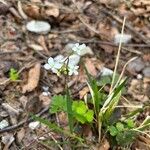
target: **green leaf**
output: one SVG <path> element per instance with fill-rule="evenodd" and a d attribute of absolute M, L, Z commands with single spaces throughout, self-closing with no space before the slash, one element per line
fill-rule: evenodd
<path fill-rule="evenodd" d="M 87 110 L 87 106 L 85 105 L 83 101 L 79 101 L 78 106 L 76 109 L 76 112 L 79 114 L 85 114 Z"/>
<path fill-rule="evenodd" d="M 53 113 L 51 114 L 63 111 L 66 111 L 67 110 L 66 101 L 65 97 L 61 95 L 55 95 L 54 97 L 53 95 L 52 102 L 50 108 L 50 113 Z"/>
<path fill-rule="evenodd" d="M 88 110 L 86 114 L 85 115 L 86 120 L 90 123 L 91 122 L 92 122 L 94 118 L 94 114 L 93 110 Z"/>
<path fill-rule="evenodd" d="M 125 121 L 127 125 L 129 128 L 133 128 L 135 125 L 133 120 L 132 119 L 128 119 Z"/>
<path fill-rule="evenodd" d="M 112 127 L 111 125 L 108 129 L 110 133 L 111 136 L 116 136 L 118 133 L 118 131 L 116 127 L 112 125 Z"/>
<path fill-rule="evenodd" d="M 9 76 L 10 80 L 14 81 L 18 80 L 19 76 L 19 74 L 16 69 L 12 68 L 11 67 L 9 74 Z"/>
<path fill-rule="evenodd" d="M 97 81 L 98 86 L 103 86 L 107 84 L 111 84 L 111 76 L 103 76 L 100 78 L 101 79 Z"/>
<path fill-rule="evenodd" d="M 119 101 L 121 96 L 122 89 L 124 86 L 126 82 L 126 79 L 122 79 L 120 83 L 115 90 L 110 93 L 107 98 L 103 105 L 99 114 L 100 120 L 105 120 L 105 122 L 109 122 L 110 120 L 111 115 L 112 117 L 113 112 Z"/>
<path fill-rule="evenodd" d="M 86 123 L 87 120 L 86 119 L 84 115 L 78 114 L 73 115 L 75 116 L 76 120 L 77 120 L 81 123 L 83 124 Z"/>
<path fill-rule="evenodd" d="M 125 146 L 131 143 L 132 143 L 136 136 L 136 133 L 130 130 L 126 130 L 128 131 L 120 132 L 118 133 L 116 137 L 117 143 L 121 146 Z"/>
<path fill-rule="evenodd" d="M 120 132 L 124 130 L 124 126 L 121 122 L 117 122 L 119 123 L 116 123 L 116 127 L 119 132 L 120 130 Z"/>
<path fill-rule="evenodd" d="M 87 122 L 92 122 L 94 117 L 94 113 L 93 110 L 88 109 L 88 108 L 84 102 L 82 101 L 73 101 L 72 106 L 72 108 L 73 114 L 76 119 L 77 120 L 83 124 Z"/>

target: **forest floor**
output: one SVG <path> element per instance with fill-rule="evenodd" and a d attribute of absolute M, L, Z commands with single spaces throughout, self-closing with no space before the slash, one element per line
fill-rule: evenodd
<path fill-rule="evenodd" d="M 126 17 L 124 34 L 122 41 L 123 41 L 117 71 L 120 75 L 125 64 L 133 58 L 137 58 L 130 62 L 125 69 L 124 76 L 128 77 L 126 88 L 126 93 L 121 100 L 122 110 L 125 113 L 136 108 L 143 108 L 143 110 L 137 117 L 137 124 L 143 121 L 145 117 L 150 115 L 150 0 L 92 0 L 32 0 L 0 0 L 0 77 L 0 150 L 15 150 L 34 149 L 38 150 L 45 149 L 61 149 L 60 147 L 48 147 L 40 141 L 46 139 L 59 141 L 61 135 L 49 131 L 46 126 L 41 124 L 35 125 L 35 121 L 30 118 L 29 112 L 33 113 L 52 120 L 57 120 L 60 126 L 66 126 L 67 122 L 65 113 L 59 113 L 56 118 L 48 113 L 48 109 L 53 95 L 64 93 L 65 81 L 65 77 L 59 77 L 50 71 L 45 70 L 43 66 L 49 57 L 54 57 L 60 54 L 66 55 L 69 50 L 69 44 L 76 43 L 85 44 L 88 46 L 88 50 L 84 56 L 82 56 L 82 60 L 90 74 L 95 77 L 100 74 L 104 67 L 109 72 L 114 71 L 119 44 L 120 35 L 123 23 L 124 17 Z M 83 99 L 85 95 L 90 92 L 86 83 L 86 76 L 80 64 L 79 75 L 70 77 L 68 83 L 73 97 L 77 99 Z M 150 150 L 150 136 L 141 134 L 129 147 L 134 150 Z M 50 25 L 49 29 L 43 32 L 38 30 L 33 32 L 27 26 L 32 20 L 43 21 Z M 103 150 L 108 150 L 111 146 L 109 139 L 105 139 L 103 146 L 97 147 L 96 141 L 90 144 L 94 149 Z M 84 127 L 81 132 L 89 138 L 95 137 L 94 133 L 89 128 Z M 108 86 L 105 87 L 106 92 L 110 91 Z M 69 146 L 62 149 L 72 149 Z M 129 105 L 134 107 L 128 107 Z"/>

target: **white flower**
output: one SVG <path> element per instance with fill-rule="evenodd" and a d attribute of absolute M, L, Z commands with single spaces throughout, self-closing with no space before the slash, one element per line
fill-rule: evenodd
<path fill-rule="evenodd" d="M 55 58 L 50 57 L 48 60 L 48 63 L 45 64 L 44 67 L 46 70 L 52 70 L 53 73 L 58 73 L 59 69 L 63 66 L 62 58 L 61 60 L 62 56 L 60 59 L 60 55 L 59 57 L 55 57 Z"/>
<path fill-rule="evenodd" d="M 77 71 L 79 67 L 80 66 L 70 65 L 69 64 L 68 69 L 69 73 L 68 73 L 70 76 L 74 74 L 74 75 L 78 75 L 78 71 Z"/>
<path fill-rule="evenodd" d="M 82 51 L 86 48 L 86 45 L 85 44 L 81 44 L 81 45 L 78 43 L 74 44 L 74 46 L 72 48 L 72 49 L 76 54 L 81 55 Z"/>

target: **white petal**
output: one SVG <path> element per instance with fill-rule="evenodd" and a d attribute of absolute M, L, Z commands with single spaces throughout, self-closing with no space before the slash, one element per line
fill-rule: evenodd
<path fill-rule="evenodd" d="M 58 55 L 53 59 L 56 61 L 62 62 L 64 60 L 64 56 L 62 55 Z"/>
<path fill-rule="evenodd" d="M 51 56 L 48 60 L 48 62 L 51 66 L 52 65 L 54 64 L 54 60 Z"/>
<path fill-rule="evenodd" d="M 80 60 L 80 56 L 75 54 L 74 54 L 69 57 L 69 61 L 68 65 L 71 65 L 69 66 L 73 65 L 74 66 L 78 64 Z"/>
<path fill-rule="evenodd" d="M 80 50 L 82 50 L 86 48 L 86 46 L 87 45 L 83 44 L 81 45 L 80 46 Z"/>
<path fill-rule="evenodd" d="M 71 71 L 70 69 L 68 74 L 71 76 L 73 73 L 72 69 Z"/>
<path fill-rule="evenodd" d="M 60 63 L 55 63 L 54 68 L 59 69 L 64 65 Z"/>
<path fill-rule="evenodd" d="M 55 68 L 52 68 L 52 72 L 57 74 L 58 72 L 59 71 Z"/>
<path fill-rule="evenodd" d="M 78 71 L 76 69 L 74 72 L 75 75 L 78 75 Z"/>
<path fill-rule="evenodd" d="M 51 68 L 52 67 L 48 64 L 45 64 L 44 67 L 46 70 L 50 70 Z"/>

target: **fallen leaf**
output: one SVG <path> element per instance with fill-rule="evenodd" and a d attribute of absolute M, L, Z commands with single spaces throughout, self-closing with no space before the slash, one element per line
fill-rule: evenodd
<path fill-rule="evenodd" d="M 44 36 L 40 35 L 42 36 L 39 36 L 38 41 L 38 43 L 42 46 L 46 53 L 49 53 L 49 51 L 47 47 L 46 42 Z"/>
<path fill-rule="evenodd" d="M 28 48 L 29 47 L 34 50 L 37 51 L 41 51 L 45 49 L 40 45 L 36 44 L 28 44 Z"/>
<path fill-rule="evenodd" d="M 59 8 L 56 4 L 48 2 L 47 0 L 45 3 L 46 7 L 45 12 L 46 16 L 50 17 L 51 16 L 55 17 L 55 18 L 59 16 Z"/>
<path fill-rule="evenodd" d="M 100 0 L 100 3 L 102 3 L 109 6 L 116 7 L 120 4 L 121 0 Z"/>
<path fill-rule="evenodd" d="M 85 61 L 85 67 L 86 67 L 88 72 L 93 76 L 96 76 L 97 75 L 97 71 L 93 61 L 89 58 L 88 57 Z"/>
<path fill-rule="evenodd" d="M 44 93 L 40 94 L 39 98 L 42 103 L 42 104 L 44 107 L 49 106 L 51 102 L 51 98 L 48 96 L 43 95 L 43 94 Z"/>
<path fill-rule="evenodd" d="M 41 17 L 40 11 L 40 7 L 36 5 L 32 4 L 33 5 L 28 4 L 30 5 L 24 5 L 23 9 L 24 11 L 27 15 L 28 16 L 34 19 L 40 19 Z"/>
<path fill-rule="evenodd" d="M 110 145 L 107 139 L 106 138 L 102 141 L 101 146 L 96 150 L 109 150 L 110 146 Z"/>
<path fill-rule="evenodd" d="M 22 128 L 17 132 L 17 139 L 19 143 L 22 141 L 25 135 L 25 130 L 26 129 Z"/>
<path fill-rule="evenodd" d="M 12 144 L 15 139 L 12 133 L 6 133 L 3 137 L 2 135 L 1 142 L 5 145 L 3 149 L 4 150 L 9 150 L 10 145 Z"/>
<path fill-rule="evenodd" d="M 22 88 L 23 93 L 30 92 L 34 90 L 38 85 L 40 77 L 40 73 L 41 65 L 42 64 L 39 63 L 35 64 L 36 65 L 32 68 L 31 68 L 28 74 L 28 79 L 27 84 L 25 84 Z"/>
<path fill-rule="evenodd" d="M 111 41 L 109 42 L 114 42 L 114 39 L 115 35 L 119 33 L 118 29 L 115 27 L 110 26 L 110 24 L 106 23 L 104 23 L 100 22 L 98 26 L 98 29 L 100 33 L 100 37 L 104 40 Z M 113 47 L 109 45 L 99 45 L 106 51 L 104 52 L 111 53 L 114 51 L 114 47 Z"/>
<path fill-rule="evenodd" d="M 79 91 L 79 95 L 80 99 L 83 99 L 85 95 L 89 92 L 89 88 L 87 87 L 83 88 L 83 89 Z"/>
<path fill-rule="evenodd" d="M 22 4 L 21 1 L 18 1 L 18 11 L 22 17 L 22 18 L 26 20 L 27 19 L 28 19 L 27 15 L 25 14 L 22 8 Z"/>

